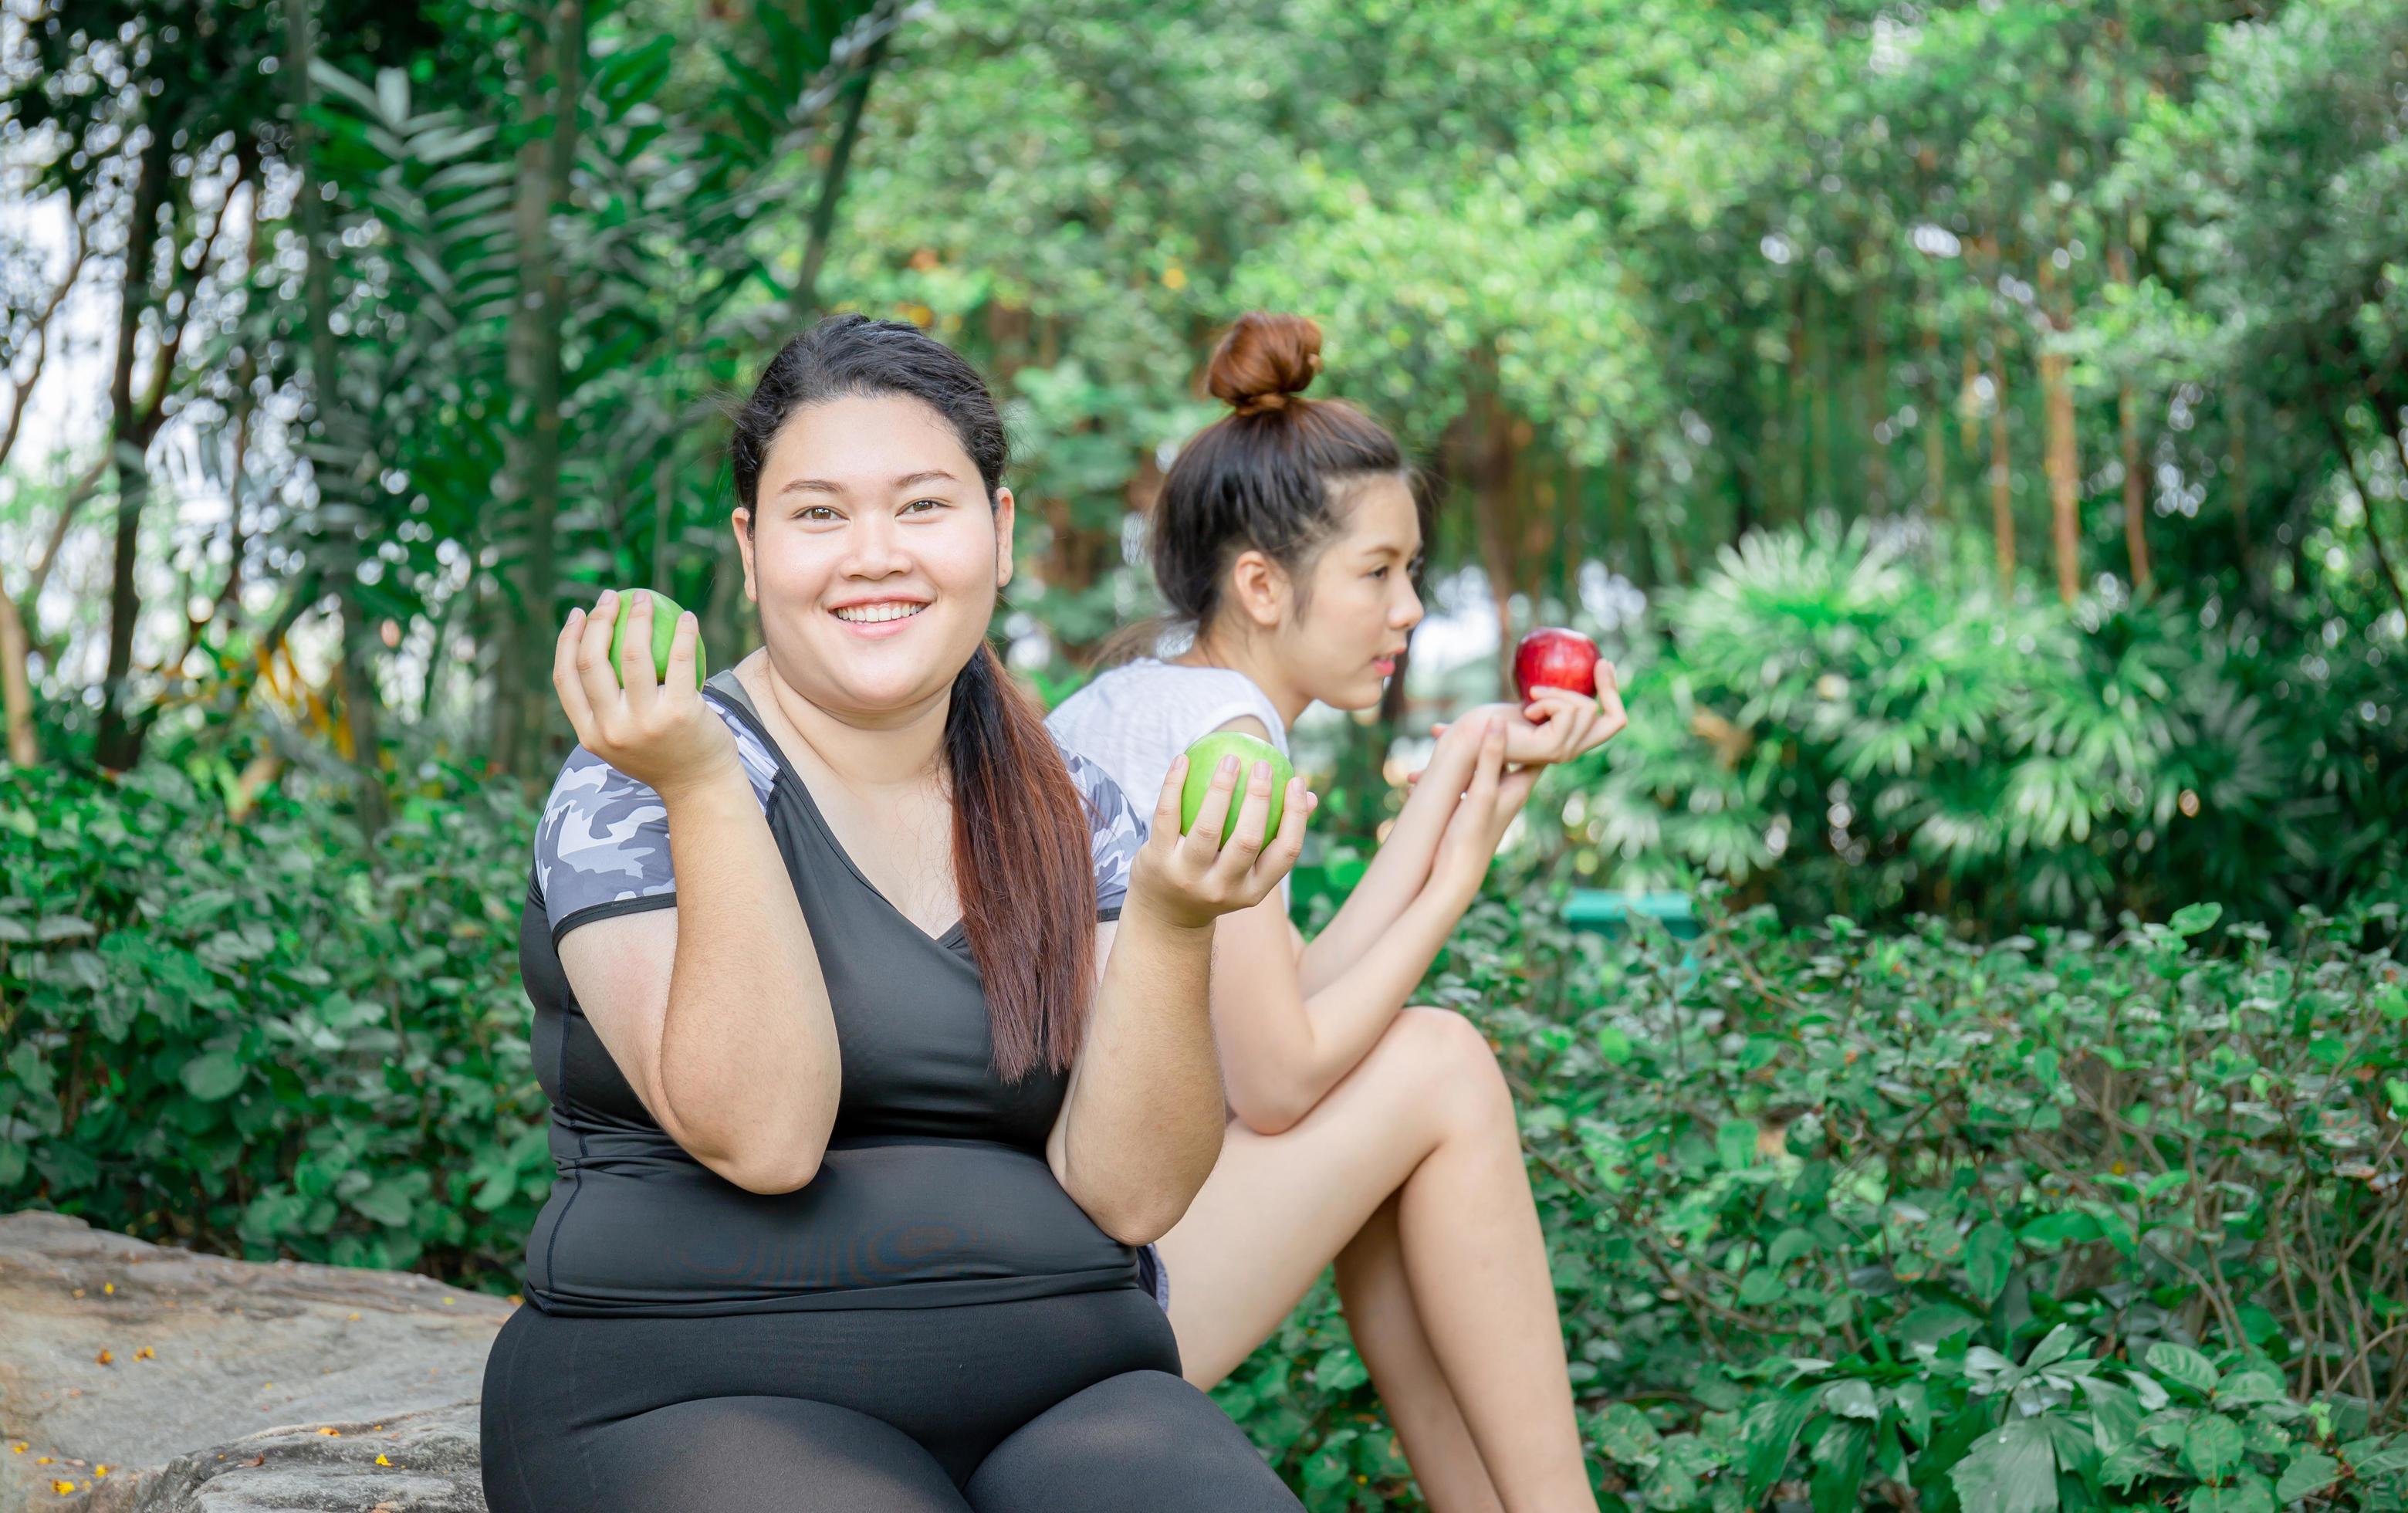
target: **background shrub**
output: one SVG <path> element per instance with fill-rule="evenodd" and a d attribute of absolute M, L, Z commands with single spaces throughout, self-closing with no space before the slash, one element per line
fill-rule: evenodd
<path fill-rule="evenodd" d="M 1535 858 L 1499 872 L 1422 988 L 1484 1028 L 1515 1086 L 1598 1482 L 1623 1509 L 2015 1513 L 2181 1504 L 2187 1513 L 2270 1513 L 2276 1505 L 2396 1509 L 2408 1460 L 2408 1199 L 2401 1183 L 2408 1040 L 2395 907 L 2229 924 L 2207 903 L 2104 937 L 2060 929 L 1971 945 L 1929 921 L 1881 933 L 1837 915 L 1810 930 L 1713 901 L 1698 940 L 1571 935 Z M 313 808 L 272 796 L 242 823 L 172 770 L 113 782 L 21 769 L 0 782 L 0 1207 L 50 1206 L 121 1231 L 236 1254 L 414 1268 L 499 1293 L 517 1289 L 522 1239 L 552 1179 L 513 947 L 533 814 L 508 791 L 455 785 L 406 798 L 372 845 Z M 1315 1510 L 1412 1505 L 1405 1466 L 1326 1281 L 1216 1394 Z"/>

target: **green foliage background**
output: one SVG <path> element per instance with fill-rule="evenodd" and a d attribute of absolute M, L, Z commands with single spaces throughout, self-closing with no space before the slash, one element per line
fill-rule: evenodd
<path fill-rule="evenodd" d="M 1555 862 L 1535 856 L 1499 872 L 1423 987 L 1486 1029 L 1515 1087 L 1598 1482 L 1622 1507 L 1723 1512 L 1795 1502 L 1829 1513 L 1864 1504 L 1962 1513 L 2152 1506 L 2258 1513 L 2301 1502 L 2392 1510 L 2403 1500 L 2408 1202 L 2398 1174 L 2408 1109 L 2408 996 L 2395 905 L 2252 925 L 2195 904 L 2163 923 L 1968 944 L 1933 921 L 1873 932 L 1841 915 L 1806 929 L 1712 901 L 1700 938 L 1601 941 L 1563 928 Z M 21 770 L 0 778 L 0 1206 L 50 1205 L 117 1229 L 249 1255 L 418 1268 L 498 1292 L 515 1287 L 523 1236 L 552 1179 L 515 968 L 515 920 L 533 815 L 509 789 L 432 777 L 370 846 L 280 798 L 236 822 L 207 785 L 162 765 L 118 783 Z M 1326 1282 L 1216 1395 L 1316 1509 L 1412 1506 L 1405 1467 Z M 1308 920 L 1334 900 L 1301 889 Z"/>

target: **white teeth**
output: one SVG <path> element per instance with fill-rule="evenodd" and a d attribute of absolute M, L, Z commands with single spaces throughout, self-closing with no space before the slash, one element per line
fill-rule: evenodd
<path fill-rule="evenodd" d="M 909 617 L 925 608 L 924 604 L 907 604 L 889 603 L 883 604 L 838 609 L 834 612 L 838 617 L 853 623 L 878 623 Z"/>

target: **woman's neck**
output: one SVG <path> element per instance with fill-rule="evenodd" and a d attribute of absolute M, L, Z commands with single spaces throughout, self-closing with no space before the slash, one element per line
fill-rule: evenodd
<path fill-rule="evenodd" d="M 1168 660 L 1179 665 L 1219 668 L 1239 671 L 1254 683 L 1267 696 L 1280 714 L 1284 728 L 1292 728 L 1299 715 L 1313 702 L 1312 696 L 1300 690 L 1259 639 L 1225 636 L 1210 630 L 1198 633 L 1194 646 Z"/>
<path fill-rule="evenodd" d="M 939 769 L 950 705 L 951 686 L 914 708 L 882 713 L 874 721 L 855 720 L 821 707 L 789 685 L 779 675 L 766 650 L 739 664 L 738 674 L 760 703 L 766 703 L 821 767 L 855 792 L 921 786 Z"/>

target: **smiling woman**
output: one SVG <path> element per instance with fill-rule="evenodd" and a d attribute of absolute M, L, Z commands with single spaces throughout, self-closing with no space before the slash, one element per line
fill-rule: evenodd
<path fill-rule="evenodd" d="M 735 529 L 764 648 L 697 687 L 693 617 L 681 615 L 664 678 L 631 655 L 614 678 L 602 657 L 620 610 L 611 595 L 562 630 L 553 679 L 580 740 L 546 808 L 521 941 L 539 1076 L 552 1102 L 556 1185 L 529 1238 L 526 1297 L 489 1358 L 484 1403 L 487 1499 L 499 1513 L 599 1510 L 1295 1508 L 1295 1500 L 1181 1368 L 1151 1252 L 1210 1171 L 1221 1139 L 1219 1078 L 1205 1004 L 1211 921 L 1265 898 L 1295 861 L 1310 798 L 1294 786 L 1277 836 L 1267 836 L 1268 786 L 1223 772 L 1191 832 L 1180 834 L 1175 781 L 1157 793 L 1152 833 L 1102 771 L 1066 756 L 1006 677 L 986 638 L 1012 558 L 1004 434 L 989 392 L 965 362 L 914 327 L 840 317 L 786 345 L 735 420 Z M 626 640 L 649 644 L 651 599 L 633 598 Z"/>

